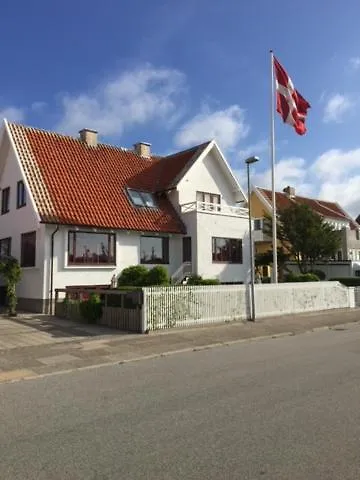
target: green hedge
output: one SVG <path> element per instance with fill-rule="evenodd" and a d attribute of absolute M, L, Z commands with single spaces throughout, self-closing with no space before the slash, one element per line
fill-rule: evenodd
<path fill-rule="evenodd" d="M 328 280 L 331 281 L 337 281 L 341 283 L 346 286 L 360 286 L 360 277 L 335 277 Z"/>
<path fill-rule="evenodd" d="M 118 288 L 127 287 L 134 287 L 157 286 L 165 286 L 170 284 L 170 280 L 169 275 L 167 270 L 163 265 L 155 266 L 150 270 L 142 265 L 136 265 L 125 268 L 121 273 L 117 281 Z"/>
<path fill-rule="evenodd" d="M 220 284 L 219 280 L 215 279 L 205 279 L 198 275 L 191 275 L 188 280 L 187 285 L 218 285 Z"/>
<path fill-rule="evenodd" d="M 300 274 L 296 274 L 291 272 L 285 277 L 285 282 L 310 282 L 319 281 L 319 277 L 313 273 Z"/>

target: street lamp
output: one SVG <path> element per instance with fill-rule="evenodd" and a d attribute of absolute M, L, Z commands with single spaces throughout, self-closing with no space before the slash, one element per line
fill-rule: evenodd
<path fill-rule="evenodd" d="M 254 276 L 254 252 L 252 234 L 251 208 L 251 202 L 250 195 L 251 197 L 250 186 L 250 165 L 259 161 L 259 157 L 253 156 L 246 159 L 245 162 L 247 166 L 247 173 L 248 195 L 248 209 L 249 231 L 249 236 L 250 248 L 249 246 L 250 254 L 250 279 L 251 285 L 250 283 L 251 293 L 251 307 L 250 320 L 255 322 L 255 299 Z"/>

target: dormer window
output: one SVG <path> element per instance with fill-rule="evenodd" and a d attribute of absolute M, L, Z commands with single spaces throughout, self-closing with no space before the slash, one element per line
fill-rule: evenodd
<path fill-rule="evenodd" d="M 128 188 L 127 191 L 130 198 L 133 204 L 138 207 L 143 207 L 156 208 L 157 206 L 154 196 L 152 193 L 137 190 Z"/>

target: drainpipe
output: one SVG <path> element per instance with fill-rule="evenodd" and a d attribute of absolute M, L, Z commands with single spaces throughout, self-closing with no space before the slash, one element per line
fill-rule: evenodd
<path fill-rule="evenodd" d="M 56 229 L 52 232 L 51 237 L 51 242 L 50 263 L 50 315 L 54 314 L 53 313 L 53 279 L 54 281 L 53 274 L 54 253 L 54 238 L 56 234 L 59 230 L 59 225 L 57 225 Z"/>

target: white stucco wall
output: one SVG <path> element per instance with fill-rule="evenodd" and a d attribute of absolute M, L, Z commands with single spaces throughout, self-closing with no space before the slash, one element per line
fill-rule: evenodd
<path fill-rule="evenodd" d="M 314 270 L 319 270 L 325 273 L 326 277 L 326 281 L 332 278 L 344 277 L 348 277 L 354 275 L 355 275 L 352 267 L 351 262 L 319 262 L 314 265 Z M 290 262 L 286 264 L 289 270 L 299 275 L 299 269 L 296 263 Z"/>
<path fill-rule="evenodd" d="M 17 293 L 19 297 L 28 298 L 41 298 L 41 294 L 43 289 L 43 274 L 44 252 L 42 247 L 45 230 L 44 226 L 40 224 L 29 194 L 28 189 L 26 189 L 26 206 L 18 209 L 16 205 L 17 195 L 17 182 L 21 180 L 25 181 L 22 171 L 14 150 L 4 127 L 1 132 L 0 145 L 0 189 L 10 187 L 10 211 L 4 215 L 0 215 L 0 239 L 11 237 L 11 254 L 20 261 L 21 253 L 21 234 L 29 232 L 36 231 L 36 263 L 35 267 L 23 268 L 22 280 L 17 287 Z"/>
<path fill-rule="evenodd" d="M 111 279 L 114 274 L 118 276 L 125 267 L 140 264 L 140 234 L 136 232 L 128 232 L 120 231 L 116 232 L 116 266 L 72 266 L 67 264 L 68 246 L 68 232 L 72 228 L 64 227 L 60 227 L 54 238 L 54 265 L 53 288 L 63 288 L 70 285 L 110 284 Z M 170 263 L 163 266 L 168 269 L 170 275 L 179 267 L 182 261 L 182 241 L 181 236 L 172 235 L 169 240 L 169 253 Z M 55 230 L 56 226 L 46 226 L 46 255 L 48 259 L 45 266 L 46 272 L 45 279 L 44 298 L 50 298 L 50 262 L 51 240 L 51 233 Z M 154 265 L 145 264 L 146 268 L 152 268 Z M 91 229 L 85 229 L 82 231 L 91 231 Z"/>
<path fill-rule="evenodd" d="M 203 159 L 199 158 L 180 181 L 177 188 L 178 192 L 178 200 L 181 205 L 190 202 L 196 201 L 196 192 L 198 191 L 217 194 L 221 194 L 221 201 L 223 205 L 235 205 L 236 201 L 236 195 L 233 187 L 228 177 L 220 166 L 219 162 L 212 150 Z"/>

